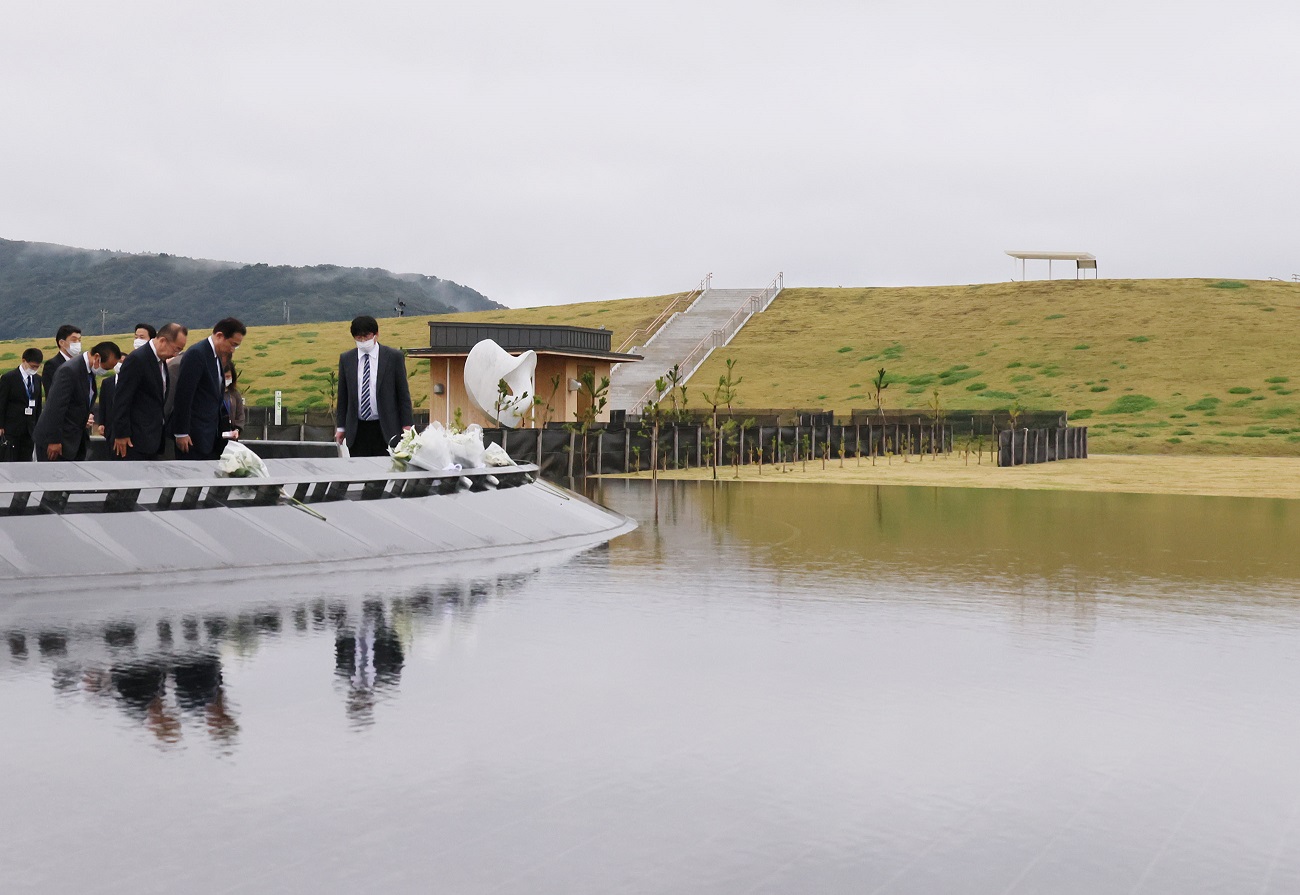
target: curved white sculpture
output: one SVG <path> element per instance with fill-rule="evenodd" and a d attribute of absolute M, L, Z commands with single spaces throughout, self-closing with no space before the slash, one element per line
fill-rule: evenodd
<path fill-rule="evenodd" d="M 492 340 L 483 340 L 474 345 L 466 359 L 464 374 L 465 389 L 470 399 L 479 410 L 504 427 L 517 428 L 533 405 L 535 386 L 536 352 L 529 350 L 515 358 Z M 503 379 L 506 383 L 510 392 L 502 397 L 498 385 Z"/>

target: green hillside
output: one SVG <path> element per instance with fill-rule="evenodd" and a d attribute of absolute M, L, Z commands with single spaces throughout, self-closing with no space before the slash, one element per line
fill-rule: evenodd
<path fill-rule="evenodd" d="M 887 409 L 925 409 L 937 387 L 944 408 L 1062 408 L 1091 427 L 1093 450 L 1113 452 L 1300 455 L 1300 283 L 1197 280 L 1063 280 L 950 287 L 789 289 L 707 362 L 691 381 L 692 405 L 700 406 L 700 393 L 722 373 L 723 358 L 735 358 L 742 377 L 739 406 L 825 408 L 840 414 L 874 406 L 868 384 L 881 366 L 888 370 Z M 254 326 L 236 358 L 252 403 L 267 404 L 278 387 L 291 409 L 328 407 L 329 375 L 351 342 L 345 322 L 288 326 Z M 447 315 L 436 319 L 604 326 L 613 331 L 613 343 L 652 320 L 674 295 Z M 381 341 L 403 348 L 427 345 L 428 316 L 381 320 Z M 416 406 L 427 406 L 427 364 L 408 362 Z M 33 343 L 51 352 L 51 342 L 0 342 L 0 369 L 16 365 L 19 349 Z"/>
<path fill-rule="evenodd" d="M 408 313 L 488 310 L 501 307 L 473 289 L 438 277 L 329 265 L 298 267 L 199 260 L 163 254 L 133 254 L 0 239 L 0 337 L 42 337 L 53 333 L 61 323 L 73 322 L 87 331 L 121 331 L 138 321 L 211 320 L 230 314 L 250 325 L 282 323 L 287 301 L 291 320 L 314 321 L 350 320 L 356 314 L 391 315 L 402 301 Z"/>
<path fill-rule="evenodd" d="M 284 405 L 291 410 L 326 410 L 330 405 L 330 374 L 337 371 L 339 353 L 354 346 L 346 321 L 297 325 L 253 326 L 234 358 L 240 373 L 240 385 L 251 404 L 272 405 L 275 390 L 282 390 Z M 399 318 L 380 318 L 380 341 L 395 347 L 409 348 L 428 346 L 428 321 L 464 320 L 574 325 L 612 329 L 615 348 L 625 335 L 653 320 L 675 295 L 592 303 Z M 23 348 L 40 347 L 49 358 L 55 350 L 52 338 L 0 341 L 0 372 L 17 366 Z M 413 399 L 417 407 L 428 407 L 428 361 L 411 360 L 407 362 Z M 129 351 L 132 335 L 119 333 L 106 336 L 85 334 L 86 347 L 104 339 L 113 340 Z M 191 341 L 203 338 L 210 332 L 210 315 L 204 315 L 202 324 L 189 320 L 181 320 L 191 327 Z"/>
<path fill-rule="evenodd" d="M 892 384 L 883 392 L 887 409 L 924 408 L 936 387 L 946 408 L 1005 408 L 1018 401 L 1023 408 L 1067 409 L 1074 421 L 1088 421 L 1093 449 L 1102 451 L 1300 455 L 1300 284 L 1270 281 L 1160 280 L 1045 281 L 952 287 L 788 289 L 692 378 L 698 392 L 721 375 L 725 356 L 739 361 L 741 403 L 756 407 L 821 407 L 843 415 L 854 408 L 874 408 L 869 383 L 882 366 Z"/>

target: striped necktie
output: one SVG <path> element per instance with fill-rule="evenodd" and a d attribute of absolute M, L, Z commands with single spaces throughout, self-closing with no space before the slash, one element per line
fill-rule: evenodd
<path fill-rule="evenodd" d="M 363 354 L 363 370 L 360 391 L 360 418 L 364 420 L 372 419 L 371 406 L 371 375 L 370 356 L 368 352 Z"/>

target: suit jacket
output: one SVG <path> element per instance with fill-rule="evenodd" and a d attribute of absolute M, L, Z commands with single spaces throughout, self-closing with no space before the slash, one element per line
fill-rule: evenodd
<path fill-rule="evenodd" d="M 412 405 L 406 372 L 405 357 L 401 351 L 381 344 L 378 349 L 377 369 L 372 371 L 372 392 L 379 411 L 379 421 L 384 438 L 389 441 L 406 427 L 413 425 Z M 346 430 L 346 443 L 351 447 L 355 440 L 359 421 L 358 408 L 360 391 L 359 351 L 353 348 L 340 356 L 336 418 L 336 427 Z"/>
<path fill-rule="evenodd" d="M 188 435 L 192 440 L 191 456 L 207 457 L 215 455 L 224 444 L 220 444 L 220 424 L 223 411 L 224 376 L 221 371 L 210 339 L 205 339 L 183 352 L 175 387 L 174 404 L 171 421 L 171 431 L 176 435 Z"/>
<path fill-rule="evenodd" d="M 36 404 L 33 415 L 29 416 L 25 413 L 28 403 L 28 397 L 21 369 L 14 369 L 0 376 L 0 426 L 11 439 L 24 433 L 29 436 L 34 432 L 37 420 L 41 414 L 43 401 L 41 380 L 37 376 L 34 386 Z"/>
<path fill-rule="evenodd" d="M 119 371 L 113 397 L 106 438 L 111 430 L 113 438 L 130 438 L 137 452 L 156 455 L 162 452 L 166 432 L 165 402 L 167 389 L 157 356 L 150 341 L 126 357 Z M 103 392 L 109 391 L 106 382 Z"/>
<path fill-rule="evenodd" d="M 46 361 L 42 369 L 42 380 L 44 385 L 46 401 L 48 399 L 53 387 L 54 378 L 58 370 L 67 360 L 62 353 L 56 350 L 56 352 L 52 358 Z"/>
<path fill-rule="evenodd" d="M 112 414 L 117 380 L 117 376 L 109 376 L 100 385 L 97 406 L 93 411 L 96 420 L 96 424 L 103 427 L 103 436 L 107 443 L 110 455 L 114 438 L 112 431 Z"/>
<path fill-rule="evenodd" d="M 62 443 L 64 459 L 77 459 L 88 439 L 87 421 L 98 393 L 95 377 L 89 373 L 84 358 L 79 356 L 71 362 L 63 364 L 55 375 L 53 385 L 35 429 L 33 439 L 39 454 L 50 443 Z"/>

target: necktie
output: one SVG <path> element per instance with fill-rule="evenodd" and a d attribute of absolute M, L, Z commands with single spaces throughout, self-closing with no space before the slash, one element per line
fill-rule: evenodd
<path fill-rule="evenodd" d="M 361 414 L 359 418 L 367 420 L 371 419 L 371 376 L 370 357 L 369 353 L 363 353 L 363 370 L 360 394 L 361 398 L 360 407 Z"/>
<path fill-rule="evenodd" d="M 34 400 L 35 396 L 33 385 L 33 377 L 30 375 L 25 376 L 26 389 L 29 400 Z"/>

